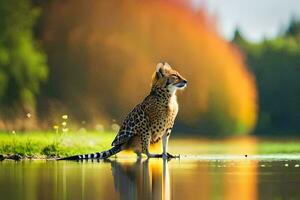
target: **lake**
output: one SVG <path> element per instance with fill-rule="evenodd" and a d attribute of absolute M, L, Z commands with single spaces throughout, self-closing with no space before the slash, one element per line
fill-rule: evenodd
<path fill-rule="evenodd" d="M 260 154 L 256 152 L 257 146 L 247 140 L 247 142 L 232 143 L 228 146 L 224 145 L 208 145 L 206 150 L 202 149 L 205 143 L 191 142 L 177 142 L 170 145 L 170 152 L 186 152 L 180 159 L 174 159 L 169 161 L 161 159 L 137 159 L 131 154 L 124 154 L 106 161 L 57 161 L 51 160 L 17 161 L 7 160 L 0 162 L 0 199 L 21 199 L 30 200 L 41 199 L 45 200 L 64 199 L 158 199 L 244 199 L 300 199 L 300 153 L 292 153 Z"/>

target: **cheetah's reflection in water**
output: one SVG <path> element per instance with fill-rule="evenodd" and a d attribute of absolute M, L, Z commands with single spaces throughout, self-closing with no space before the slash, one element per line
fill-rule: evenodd
<path fill-rule="evenodd" d="M 115 190 L 119 193 L 119 199 L 147 199 L 171 199 L 170 194 L 170 179 L 169 174 L 168 163 L 167 159 L 147 159 L 143 160 L 138 158 L 135 162 L 126 160 L 120 161 L 115 160 L 109 161 L 111 164 L 114 181 Z"/>

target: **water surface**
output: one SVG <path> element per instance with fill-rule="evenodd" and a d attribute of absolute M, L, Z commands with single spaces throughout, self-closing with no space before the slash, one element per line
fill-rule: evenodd
<path fill-rule="evenodd" d="M 184 147 L 186 152 L 190 149 L 197 153 L 184 155 L 179 159 L 169 161 L 161 159 L 137 159 L 133 156 L 121 156 L 104 161 L 85 161 L 81 162 L 67 161 L 13 161 L 6 160 L 0 163 L 0 199 L 16 199 L 34 200 L 42 199 L 46 200 L 63 199 L 161 199 L 243 199 L 300 199 L 300 155 L 296 153 L 268 154 L 259 154 L 253 149 L 253 145 L 243 145 L 239 150 L 215 154 L 215 150 L 204 152 L 192 146 Z M 181 147 L 171 146 L 171 151 L 175 152 Z"/>

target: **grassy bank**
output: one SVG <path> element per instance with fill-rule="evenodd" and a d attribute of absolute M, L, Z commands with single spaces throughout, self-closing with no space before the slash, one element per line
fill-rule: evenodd
<path fill-rule="evenodd" d="M 109 147 L 116 133 L 104 132 L 98 133 L 100 132 L 70 133 L 64 133 L 60 134 L 43 132 L 34 132 L 32 133 L 19 133 L 15 134 L 9 133 L 0 133 L 0 154 L 4 155 L 13 154 L 17 154 L 23 157 L 45 158 L 54 157 L 61 157 L 68 156 L 81 153 L 87 153 L 100 151 L 105 149 Z"/>
<path fill-rule="evenodd" d="M 109 148 L 111 143 L 115 136 L 115 132 L 70 132 L 66 133 L 34 132 L 32 133 L 0 133 L 0 155 L 19 155 L 19 157 L 12 159 L 25 158 L 47 158 L 62 157 L 79 154 L 98 152 Z M 170 141 L 170 145 L 169 151 L 173 153 L 184 155 L 227 154 L 237 154 L 241 155 L 252 154 L 300 154 L 300 140 L 298 139 L 289 140 L 275 139 L 260 139 L 251 137 L 213 140 L 186 137 L 181 139 L 173 136 Z M 160 149 L 157 145 L 156 150 L 154 147 L 151 151 L 155 150 L 160 152 Z"/>

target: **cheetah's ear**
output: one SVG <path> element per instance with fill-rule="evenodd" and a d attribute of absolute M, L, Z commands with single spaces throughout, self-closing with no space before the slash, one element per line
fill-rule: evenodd
<path fill-rule="evenodd" d="M 164 70 L 171 69 L 171 66 L 166 62 L 165 61 L 163 68 Z"/>
<path fill-rule="evenodd" d="M 163 77 L 165 74 L 165 72 L 166 70 L 171 68 L 171 67 L 168 63 L 164 62 L 165 63 L 158 63 L 156 67 L 156 73 L 158 77 L 159 78 Z"/>
<path fill-rule="evenodd" d="M 164 64 L 162 63 L 158 63 L 156 67 L 156 73 L 158 78 L 159 78 L 163 77 L 164 73 L 163 75 L 163 70 Z"/>

